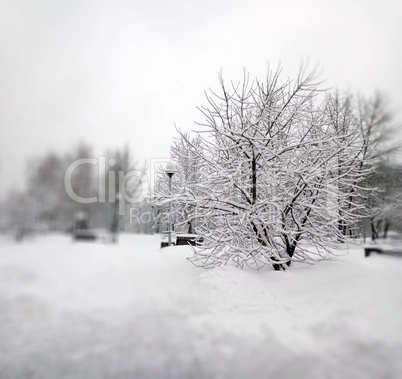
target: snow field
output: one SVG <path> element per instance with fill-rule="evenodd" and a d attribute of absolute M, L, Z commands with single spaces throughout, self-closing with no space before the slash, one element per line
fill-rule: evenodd
<path fill-rule="evenodd" d="M 123 235 L 118 245 L 91 243 L 74 243 L 68 237 L 55 235 L 38 238 L 18 244 L 3 238 L 0 243 L 0 378 L 291 378 L 398 378 L 402 376 L 402 316 L 402 259 L 375 255 L 365 258 L 361 246 L 352 247 L 336 260 L 310 265 L 296 265 L 286 272 L 276 272 L 272 270 L 242 271 L 232 267 L 222 267 L 211 270 L 197 268 L 185 260 L 191 253 L 191 248 L 180 246 L 159 250 L 160 240 L 157 236 Z"/>

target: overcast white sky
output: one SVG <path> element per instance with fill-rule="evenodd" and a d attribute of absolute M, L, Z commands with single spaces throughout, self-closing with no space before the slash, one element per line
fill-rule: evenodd
<path fill-rule="evenodd" d="M 269 61 L 274 67 L 281 61 L 285 73 L 291 76 L 296 72 L 302 58 L 308 58 L 314 63 L 319 63 L 328 86 L 347 88 L 369 94 L 378 88 L 387 96 L 398 120 L 402 120 L 402 44 L 400 0 L 303 0 L 262 1 L 252 0 L 118 0 L 114 1 L 44 0 L 0 0 L 0 192 L 22 185 L 27 159 L 53 151 L 65 152 L 82 140 L 94 146 L 96 153 L 102 153 L 106 148 L 122 146 L 127 143 L 138 158 L 155 158 L 166 157 L 175 132 L 174 123 L 184 130 L 194 129 L 194 121 L 202 119 L 195 107 L 204 104 L 204 89 L 218 87 L 217 75 L 221 68 L 226 79 L 240 79 L 244 67 L 254 76 L 263 77 Z"/>

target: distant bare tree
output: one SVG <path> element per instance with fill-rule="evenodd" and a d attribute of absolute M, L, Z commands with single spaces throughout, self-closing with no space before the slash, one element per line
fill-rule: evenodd
<path fill-rule="evenodd" d="M 353 140 L 356 147 L 356 153 L 346 158 L 346 163 L 338 157 L 338 175 L 343 175 L 349 180 L 344 186 L 338 185 L 338 191 L 349 195 L 349 200 L 346 206 L 338 206 L 338 229 L 345 235 L 357 235 L 360 227 L 357 223 L 348 226 L 344 221 L 345 216 L 351 213 L 358 213 L 362 216 L 370 217 L 372 231 L 376 230 L 374 213 L 378 213 L 378 208 L 372 209 L 373 204 L 379 202 L 373 202 L 374 193 L 378 197 L 379 193 L 385 190 L 380 188 L 383 182 L 374 183 L 373 178 L 380 178 L 375 173 L 382 169 L 382 163 L 396 147 L 389 142 L 392 135 L 391 118 L 382 96 L 378 94 L 372 98 L 354 97 L 350 93 L 342 94 L 337 92 L 327 95 L 326 104 L 326 111 L 331 127 L 344 134 L 346 139 Z M 355 164 L 359 171 L 352 176 L 345 171 L 345 167 Z M 369 171 L 371 180 L 366 180 L 363 187 L 356 184 L 361 181 L 361 177 L 366 177 Z M 360 207 L 362 200 L 365 204 L 364 208 Z"/>
<path fill-rule="evenodd" d="M 400 189 L 402 185 L 402 167 L 384 161 L 376 167 L 375 171 L 366 179 L 366 186 L 377 189 L 373 191 L 368 191 L 366 201 L 370 222 L 371 239 L 386 238 L 390 229 L 402 231 L 402 193 Z"/>
<path fill-rule="evenodd" d="M 146 171 L 146 162 L 140 163 L 133 155 L 127 145 L 122 148 L 112 151 L 107 154 L 107 169 L 105 175 L 105 207 L 107 213 L 106 218 L 110 220 L 109 224 L 111 232 L 115 235 L 121 230 L 129 230 L 139 232 L 149 232 L 149 226 L 141 223 L 130 223 L 129 214 L 129 208 L 134 206 L 139 214 L 150 210 L 150 206 L 145 202 L 137 202 L 133 205 L 125 201 L 124 195 L 130 198 L 137 199 L 144 190 L 142 181 Z M 130 177 L 130 173 L 135 174 Z"/>

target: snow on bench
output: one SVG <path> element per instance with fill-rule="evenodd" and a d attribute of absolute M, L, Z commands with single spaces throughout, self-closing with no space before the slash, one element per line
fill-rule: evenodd
<path fill-rule="evenodd" d="M 369 257 L 371 253 L 376 253 L 380 254 L 389 255 L 402 256 L 402 241 L 401 236 L 396 235 L 384 240 L 380 240 L 374 245 L 370 245 L 365 247 L 364 251 L 365 253 L 365 257 Z"/>

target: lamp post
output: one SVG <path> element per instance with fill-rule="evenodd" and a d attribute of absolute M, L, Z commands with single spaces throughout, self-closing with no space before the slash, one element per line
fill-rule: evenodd
<path fill-rule="evenodd" d="M 173 163 L 168 163 L 166 166 L 165 172 L 169 178 L 169 193 L 171 197 L 172 187 L 172 177 L 176 171 L 175 167 Z M 172 246 L 172 233 L 171 214 L 171 201 L 169 202 L 168 221 L 168 246 Z"/>

